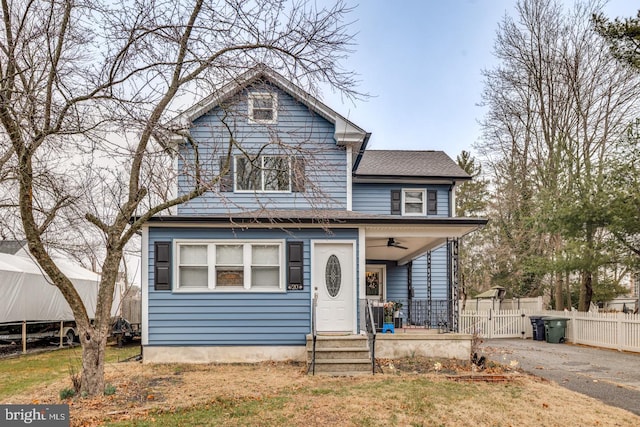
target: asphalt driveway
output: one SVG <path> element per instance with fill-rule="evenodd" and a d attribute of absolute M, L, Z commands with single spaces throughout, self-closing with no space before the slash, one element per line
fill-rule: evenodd
<path fill-rule="evenodd" d="M 493 339 L 484 341 L 480 346 L 480 353 L 486 356 L 489 360 L 512 366 L 517 365 L 525 371 L 534 375 L 553 381 L 566 388 L 598 399 L 610 405 L 626 409 L 640 416 L 640 354 L 568 344 L 553 344 L 542 341 L 515 339 Z"/>

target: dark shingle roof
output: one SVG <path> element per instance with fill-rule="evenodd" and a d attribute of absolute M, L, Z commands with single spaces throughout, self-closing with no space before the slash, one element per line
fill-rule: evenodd
<path fill-rule="evenodd" d="M 416 151 L 394 150 L 366 150 L 355 173 L 356 176 L 371 176 L 435 178 L 448 178 L 465 180 L 472 178 L 463 170 L 443 151 Z"/>

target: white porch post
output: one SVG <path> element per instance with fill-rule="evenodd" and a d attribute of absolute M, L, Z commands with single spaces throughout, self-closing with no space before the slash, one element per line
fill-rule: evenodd
<path fill-rule="evenodd" d="M 148 271 L 149 263 L 148 253 L 149 237 L 149 230 L 148 226 L 142 226 L 141 251 L 141 262 L 142 266 L 141 271 L 141 281 L 142 307 L 141 318 L 142 326 L 141 343 L 143 346 L 148 345 L 149 336 L 148 325 L 149 295 Z"/>
<path fill-rule="evenodd" d="M 360 227 L 358 231 L 357 266 L 357 280 L 358 298 L 356 298 L 356 302 L 358 309 L 360 306 L 359 299 L 366 299 L 366 290 L 365 292 L 366 280 L 366 233 L 364 228 Z M 358 324 L 356 329 L 361 331 L 364 327 L 365 331 L 367 326 Z M 359 323 L 363 316 L 357 315 L 358 323 Z"/>

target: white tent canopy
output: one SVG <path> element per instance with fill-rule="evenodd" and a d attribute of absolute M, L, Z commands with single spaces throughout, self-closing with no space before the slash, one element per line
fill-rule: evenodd
<path fill-rule="evenodd" d="M 70 307 L 57 287 L 53 285 L 35 261 L 28 257 L 0 253 L 0 323 L 9 323 L 27 321 L 50 321 L 73 320 L 73 315 Z M 66 276 L 71 280 L 84 303 L 90 318 L 94 318 L 96 306 L 100 276 L 88 270 L 65 261 L 56 259 L 55 263 Z M 116 312 L 119 304 L 116 300 L 112 309 L 112 316 Z"/>

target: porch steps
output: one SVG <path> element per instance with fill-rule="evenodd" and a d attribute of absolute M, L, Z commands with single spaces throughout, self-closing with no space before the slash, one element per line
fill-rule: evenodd
<path fill-rule="evenodd" d="M 345 376 L 364 375 L 371 374 L 371 360 L 367 337 L 362 335 L 318 335 L 316 342 L 316 350 L 315 373 L 320 375 L 339 376 Z M 307 360 L 308 364 L 312 364 L 313 345 L 312 336 L 307 336 Z"/>

